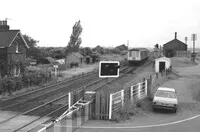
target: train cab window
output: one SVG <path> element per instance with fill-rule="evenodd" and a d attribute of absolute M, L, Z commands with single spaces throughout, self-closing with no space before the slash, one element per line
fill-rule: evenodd
<path fill-rule="evenodd" d="M 136 51 L 136 55 L 134 56 L 139 57 L 139 51 Z"/>
<path fill-rule="evenodd" d="M 132 51 L 129 51 L 129 57 L 133 56 L 132 55 Z"/>

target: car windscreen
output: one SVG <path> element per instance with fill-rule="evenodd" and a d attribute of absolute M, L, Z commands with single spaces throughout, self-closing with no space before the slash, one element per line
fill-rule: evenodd
<path fill-rule="evenodd" d="M 176 94 L 174 92 L 170 91 L 158 90 L 155 95 L 155 96 L 159 97 L 172 98 L 176 98 Z"/>

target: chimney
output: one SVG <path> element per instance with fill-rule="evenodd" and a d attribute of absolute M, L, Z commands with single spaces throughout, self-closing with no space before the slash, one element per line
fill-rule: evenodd
<path fill-rule="evenodd" d="M 7 25 L 7 20 L 2 20 L 4 21 L 0 21 L 0 30 L 9 30 L 9 25 Z"/>
<path fill-rule="evenodd" d="M 175 39 L 177 39 L 177 32 L 175 32 Z"/>

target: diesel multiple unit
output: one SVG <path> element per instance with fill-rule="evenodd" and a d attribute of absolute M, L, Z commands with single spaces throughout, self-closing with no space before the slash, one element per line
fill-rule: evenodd
<path fill-rule="evenodd" d="M 143 61 L 147 60 L 149 57 L 149 50 L 145 48 L 132 48 L 134 49 L 130 49 L 128 52 L 128 60 L 129 64 L 132 64 L 130 65 L 135 64 L 136 64 Z"/>

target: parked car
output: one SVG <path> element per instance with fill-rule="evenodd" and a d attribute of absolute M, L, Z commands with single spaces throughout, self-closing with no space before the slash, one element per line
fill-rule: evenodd
<path fill-rule="evenodd" d="M 160 109 L 170 109 L 174 111 L 176 114 L 176 112 L 178 108 L 178 104 L 177 93 L 175 89 L 173 88 L 159 87 L 156 92 L 153 98 L 152 106 L 153 110 Z"/>

